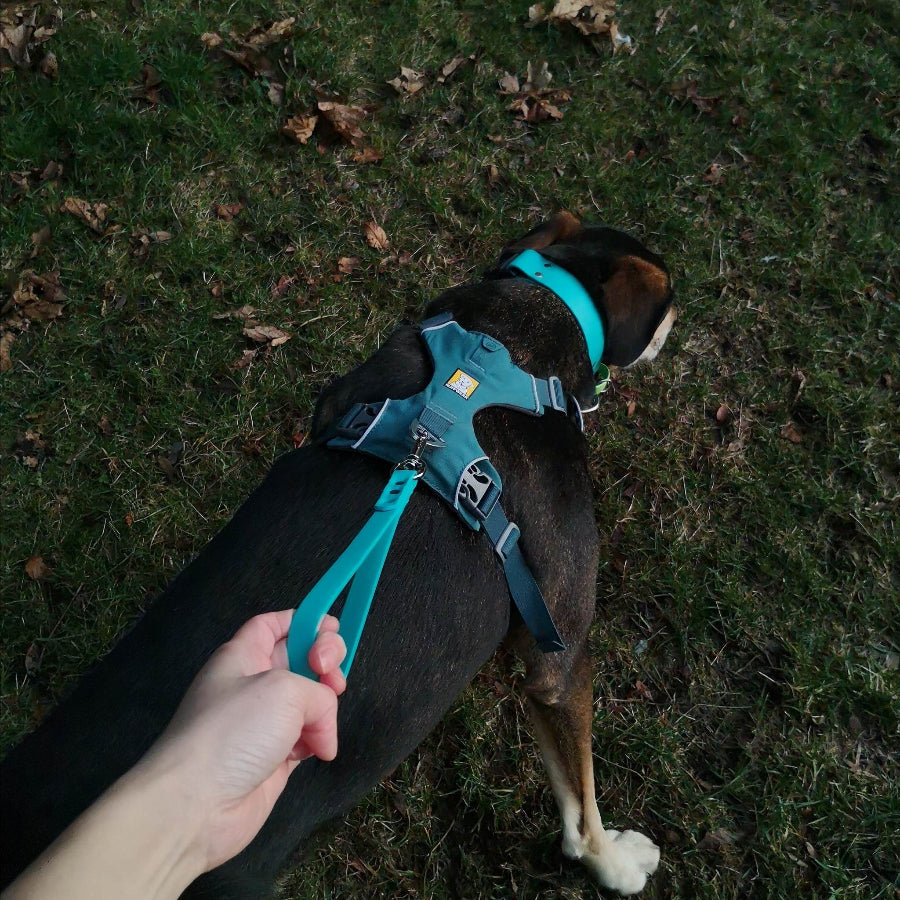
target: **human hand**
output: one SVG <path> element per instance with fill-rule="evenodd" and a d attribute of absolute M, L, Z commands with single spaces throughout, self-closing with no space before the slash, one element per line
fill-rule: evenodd
<path fill-rule="evenodd" d="M 286 638 L 293 612 L 289 610 L 254 617 L 212 656 L 194 680 L 166 731 L 139 765 L 153 778 L 166 777 L 183 792 L 191 820 L 193 846 L 204 872 L 224 862 L 249 844 L 269 815 L 291 772 L 304 758 L 314 755 L 326 761 L 334 758 L 337 751 L 337 697 L 347 686 L 339 667 L 347 651 L 338 633 L 338 619 L 325 617 L 307 662 L 320 679 L 318 683 L 288 671 Z"/>

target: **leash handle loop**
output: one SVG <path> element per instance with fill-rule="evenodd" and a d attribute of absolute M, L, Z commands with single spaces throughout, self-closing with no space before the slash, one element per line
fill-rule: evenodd
<path fill-rule="evenodd" d="M 394 470 L 380 497 L 375 503 L 372 514 L 355 538 L 303 599 L 294 614 L 287 637 L 287 653 L 290 671 L 316 680 L 316 676 L 308 666 L 308 656 L 322 621 L 346 586 L 350 586 L 340 619 L 340 633 L 347 647 L 347 654 L 340 668 L 345 677 L 349 674 L 372 601 L 396 528 L 421 475 L 413 468 Z"/>

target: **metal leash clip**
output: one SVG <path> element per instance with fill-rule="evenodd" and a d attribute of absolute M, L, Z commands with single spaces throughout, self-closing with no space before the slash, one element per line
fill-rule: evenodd
<path fill-rule="evenodd" d="M 423 427 L 417 426 L 414 436 L 414 445 L 412 451 L 401 461 L 394 467 L 394 471 L 411 470 L 415 471 L 414 479 L 418 480 L 426 473 L 427 466 L 421 455 L 429 444 L 429 434 Z"/>

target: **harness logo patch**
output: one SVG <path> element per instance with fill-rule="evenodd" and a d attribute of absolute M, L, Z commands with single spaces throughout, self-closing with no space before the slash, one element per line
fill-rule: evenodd
<path fill-rule="evenodd" d="M 451 377 L 445 384 L 445 386 L 466 399 L 470 398 L 481 382 L 459 369 L 457 369 Z"/>

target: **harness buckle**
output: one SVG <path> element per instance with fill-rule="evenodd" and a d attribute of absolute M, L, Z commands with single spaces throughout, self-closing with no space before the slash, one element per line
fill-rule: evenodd
<path fill-rule="evenodd" d="M 550 375 L 547 380 L 550 403 L 553 410 L 563 412 L 567 412 L 567 404 L 565 392 L 559 378 L 554 375 Z"/>
<path fill-rule="evenodd" d="M 461 507 L 478 521 L 483 522 L 492 512 L 498 501 L 502 491 L 490 475 L 478 467 L 477 463 L 472 463 L 465 471 L 461 479 L 456 497 L 457 503 Z"/>

